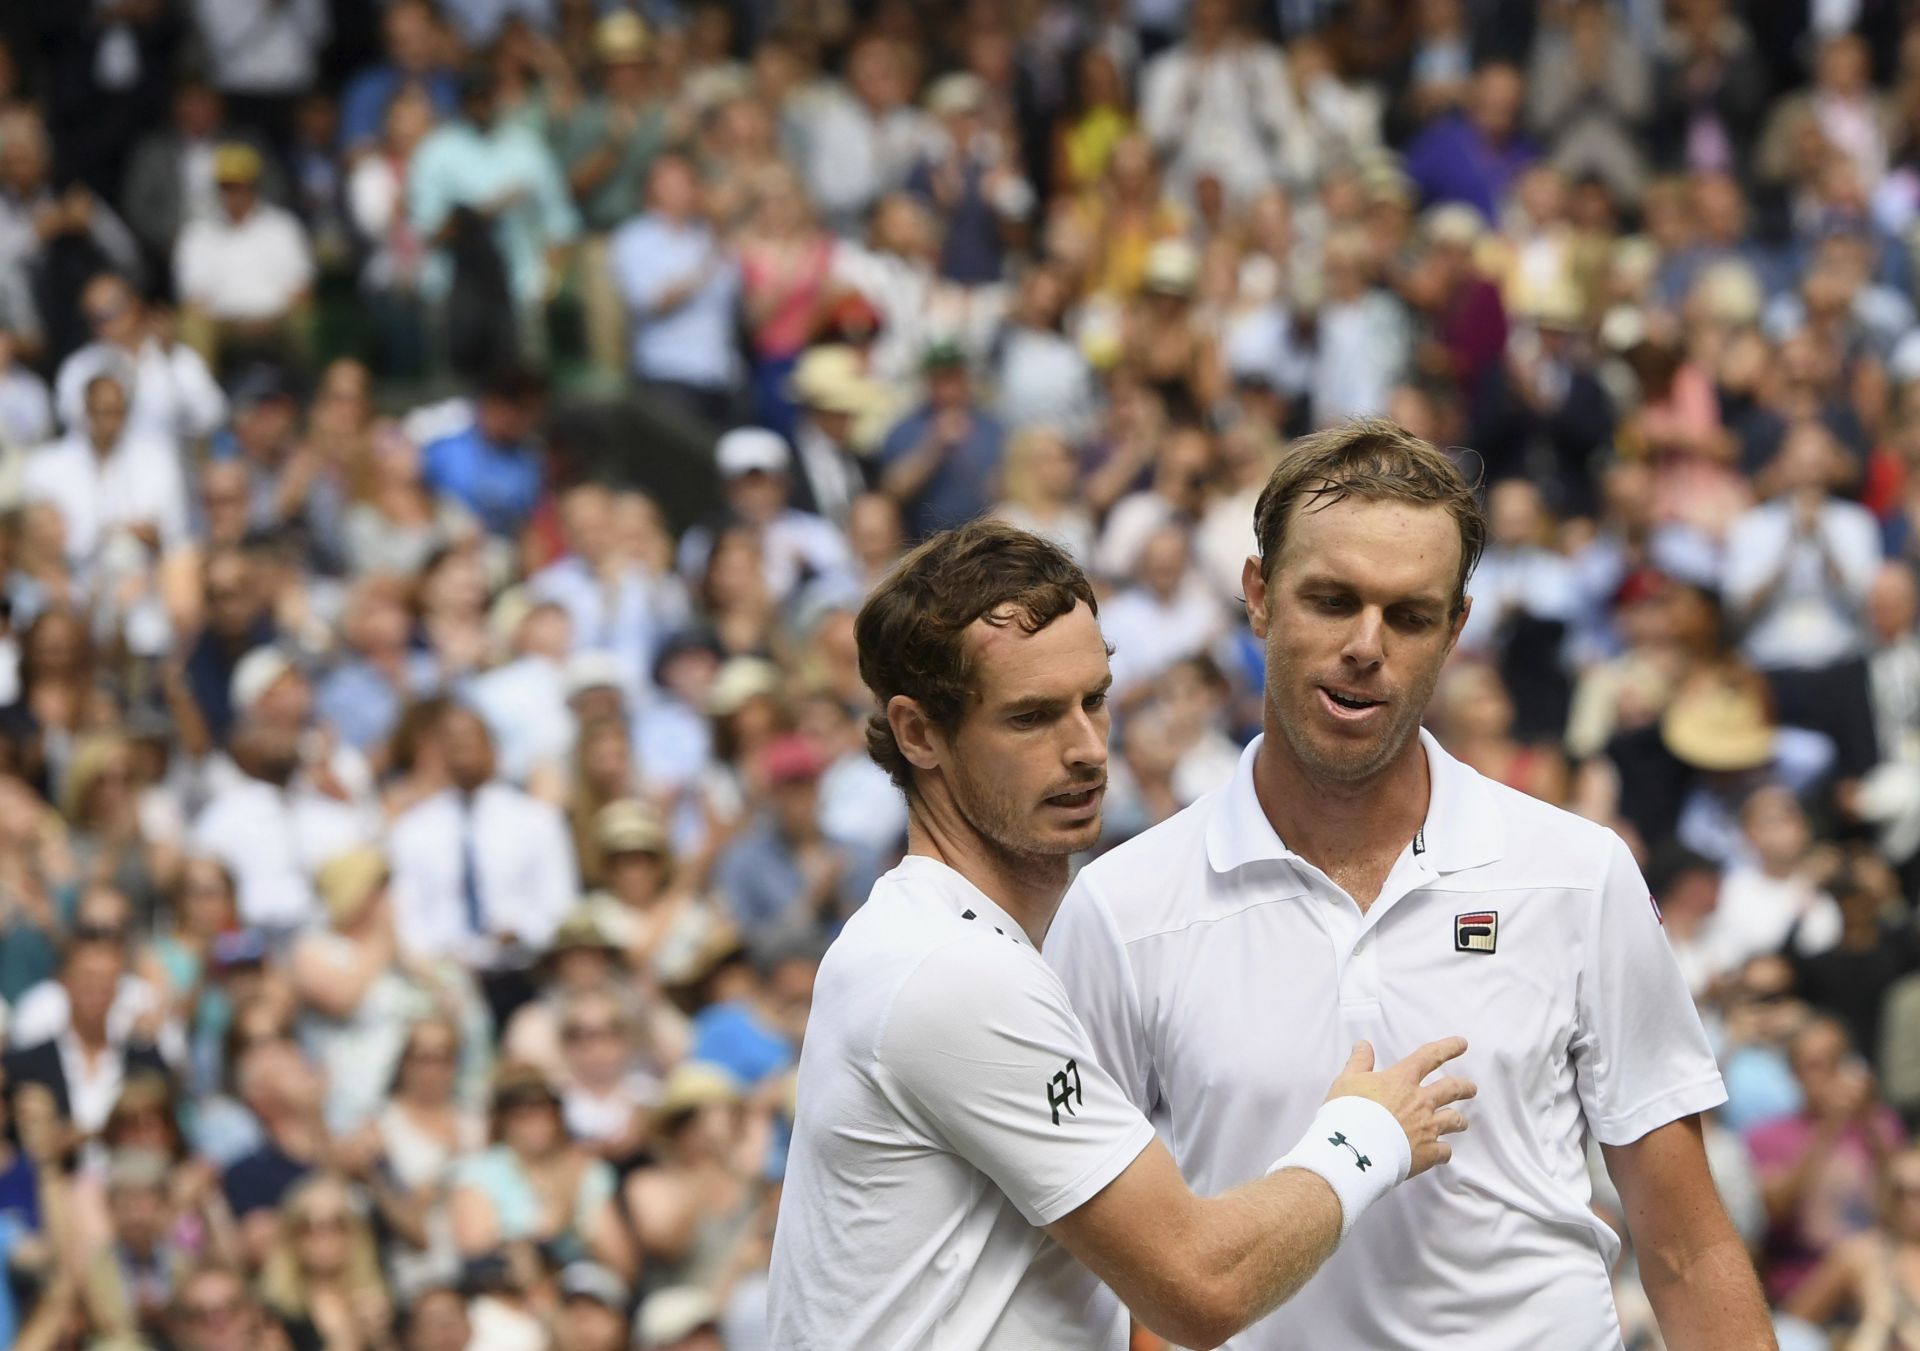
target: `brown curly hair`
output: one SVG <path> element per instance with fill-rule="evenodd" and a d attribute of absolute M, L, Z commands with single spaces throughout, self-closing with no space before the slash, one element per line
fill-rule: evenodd
<path fill-rule="evenodd" d="M 903 790 L 912 791 L 912 768 L 896 742 L 885 712 L 890 699 L 901 694 L 915 700 L 935 725 L 950 731 L 960 723 L 973 691 L 971 651 L 964 634 L 977 619 L 998 626 L 1016 622 L 1027 633 L 1036 632 L 1082 603 L 1097 615 L 1097 599 L 1084 573 L 1061 549 L 1041 537 L 1000 522 L 982 520 L 934 536 L 910 552 L 875 589 L 856 617 L 856 632 L 860 677 L 878 701 L 865 732 L 869 754 Z"/>

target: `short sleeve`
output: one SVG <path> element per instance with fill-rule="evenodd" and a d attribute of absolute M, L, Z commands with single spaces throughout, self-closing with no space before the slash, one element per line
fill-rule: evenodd
<path fill-rule="evenodd" d="M 1721 1105 L 1727 1099 L 1705 1032 L 1668 943 L 1651 893 L 1622 841 L 1611 838 L 1606 876 L 1589 923 L 1586 954 L 1578 979 L 1578 1027 L 1573 1047 L 1578 1090 L 1591 1130 L 1600 1143 L 1617 1146 L 1632 1143 L 1663 1124 Z"/>
<path fill-rule="evenodd" d="M 1044 1226 L 1072 1213 L 1119 1175 L 1153 1139 L 1153 1128 L 1097 1063 L 1059 979 L 1037 956 L 1011 942 L 969 941 L 945 946 L 924 959 L 897 993 L 876 1050 L 880 1080 L 904 1117 L 988 1176 L 1033 1226 Z"/>
<path fill-rule="evenodd" d="M 1132 1103 L 1143 1113 L 1151 1113 L 1156 1095 L 1151 1060 L 1131 965 L 1108 908 L 1099 899 L 1084 870 L 1069 890 L 1048 932 L 1045 958 L 1059 976 L 1075 1012 L 1086 1031 L 1096 1060 L 1111 1074 Z"/>

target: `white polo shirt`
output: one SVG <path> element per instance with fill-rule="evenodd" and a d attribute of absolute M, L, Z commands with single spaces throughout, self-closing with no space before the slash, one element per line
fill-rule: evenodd
<path fill-rule="evenodd" d="M 820 968 L 799 1071 L 797 1113 L 771 1261 L 770 1344 L 784 1351 L 1031 1351 L 1119 1351 L 1127 1345 L 1127 1323 L 1116 1299 L 1040 1229 L 1079 1208 L 1122 1172 L 1153 1139 L 1152 1126 L 1096 1064 L 1061 984 L 1015 921 L 958 873 L 929 857 L 909 856 L 879 881 L 828 952 Z"/>
<path fill-rule="evenodd" d="M 1608 1275 L 1619 1244 L 1590 1210 L 1584 1136 L 1617 1146 L 1726 1099 L 1715 1064 L 1638 869 L 1613 832 L 1481 778 L 1421 732 L 1433 782 L 1428 817 L 1367 912 L 1278 838 L 1253 791 L 1254 741 L 1228 785 L 1086 867 L 1073 885 L 1045 942 L 1102 1064 L 1152 1119 L 1196 1192 L 1213 1195 L 1260 1175 L 1277 1150 L 1305 1130 L 1355 1040 L 1370 1039 L 1383 1066 L 1436 1037 L 1463 1034 L 1471 1045 L 1452 1070 L 1479 1084 L 1451 1163 L 1402 1185 L 1374 1206 L 1311 1283 L 1272 1315 L 1228 1344 L 1242 1351 L 1305 1347 L 1482 1351 L 1615 1351 L 1621 1344 Z"/>

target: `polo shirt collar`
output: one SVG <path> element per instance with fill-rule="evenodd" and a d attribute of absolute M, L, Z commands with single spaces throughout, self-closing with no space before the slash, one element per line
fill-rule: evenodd
<path fill-rule="evenodd" d="M 1503 845 L 1500 811 L 1487 782 L 1474 770 L 1453 758 L 1423 726 L 1418 734 L 1430 768 L 1430 796 L 1427 816 L 1414 842 L 1422 863 L 1438 875 L 1483 865 L 1499 859 Z M 1264 735 L 1255 737 L 1243 751 L 1233 775 L 1207 825 L 1206 844 L 1209 863 L 1216 872 L 1225 873 L 1254 862 L 1286 860 L 1296 857 L 1280 838 L 1260 804 L 1254 783 L 1254 765 Z"/>

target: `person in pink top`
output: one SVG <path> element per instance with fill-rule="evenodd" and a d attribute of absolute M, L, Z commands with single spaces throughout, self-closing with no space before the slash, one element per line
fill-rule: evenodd
<path fill-rule="evenodd" d="M 1763 1123 L 1749 1132 L 1748 1145 L 1762 1185 L 1769 1223 L 1763 1267 L 1769 1298 L 1777 1303 L 1790 1297 L 1835 1245 L 1874 1226 L 1883 1170 L 1905 1143 L 1905 1132 L 1896 1114 L 1880 1100 L 1871 1070 L 1853 1051 L 1845 1029 L 1836 1019 L 1820 1018 L 1809 1023 L 1789 1044 L 1789 1063 L 1805 1098 L 1801 1111 Z"/>

